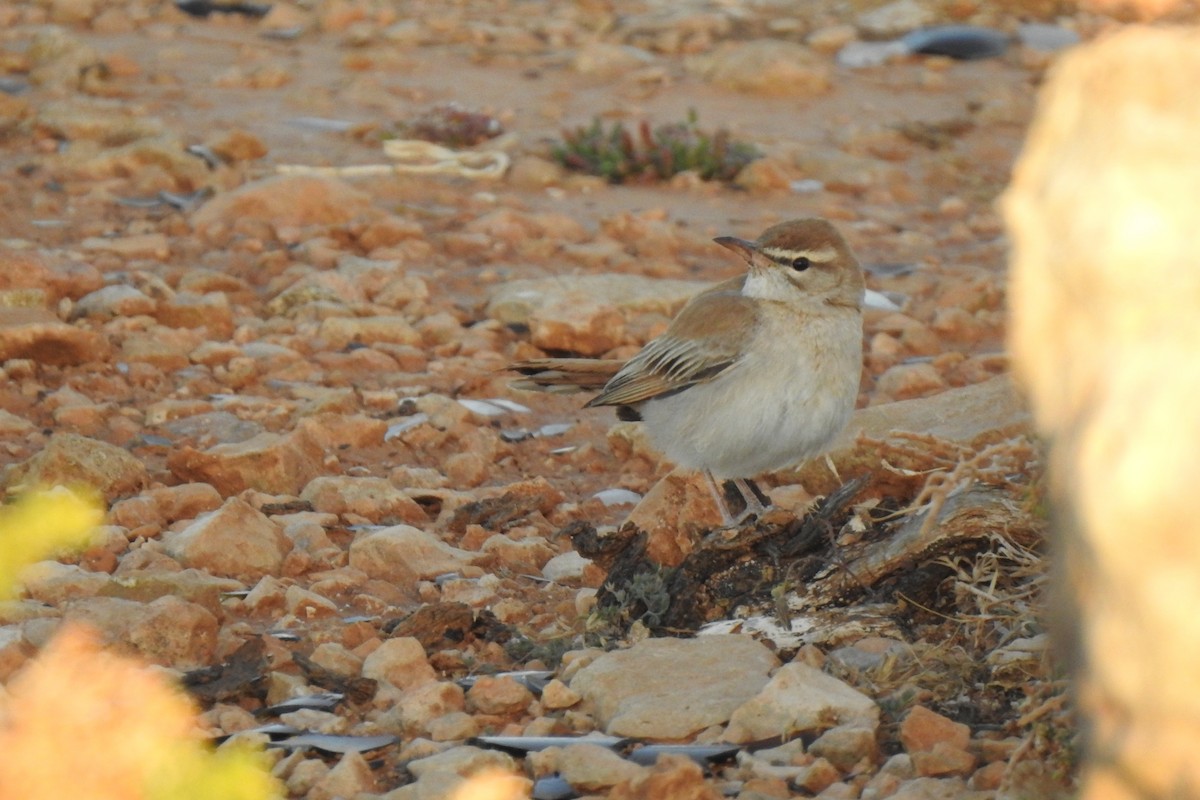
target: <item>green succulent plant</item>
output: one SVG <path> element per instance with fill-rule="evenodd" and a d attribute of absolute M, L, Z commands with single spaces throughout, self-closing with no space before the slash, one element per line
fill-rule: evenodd
<path fill-rule="evenodd" d="M 724 129 L 709 133 L 699 129 L 697 113 L 692 109 L 685 121 L 652 127 L 645 121 L 640 122 L 634 134 L 618 121 L 607 127 L 598 116 L 588 125 L 564 132 L 562 142 L 553 147 L 553 156 L 558 162 L 569 169 L 603 177 L 612 182 L 662 180 L 684 171 L 693 170 L 704 180 L 730 181 L 749 163 L 762 155 L 754 145 L 736 140 Z"/>

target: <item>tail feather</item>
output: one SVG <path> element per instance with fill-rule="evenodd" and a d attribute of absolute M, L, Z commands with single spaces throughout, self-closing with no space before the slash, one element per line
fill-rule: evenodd
<path fill-rule="evenodd" d="M 614 359 L 562 358 L 543 358 L 516 362 L 507 368 L 526 377 L 513 381 L 512 387 L 526 390 L 559 393 L 570 393 L 580 391 L 599 391 L 624 364 L 622 360 Z"/>

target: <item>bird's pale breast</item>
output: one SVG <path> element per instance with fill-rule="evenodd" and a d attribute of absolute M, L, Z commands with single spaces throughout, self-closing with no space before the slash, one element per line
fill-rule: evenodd
<path fill-rule="evenodd" d="M 820 453 L 845 426 L 855 405 L 861 368 L 861 315 L 847 308 L 842 312 L 815 318 L 785 310 L 766 313 L 744 360 L 713 380 L 674 395 L 649 401 L 641 408 L 651 442 L 677 464 L 694 469 L 708 469 L 721 478 L 749 477 L 798 463 Z"/>

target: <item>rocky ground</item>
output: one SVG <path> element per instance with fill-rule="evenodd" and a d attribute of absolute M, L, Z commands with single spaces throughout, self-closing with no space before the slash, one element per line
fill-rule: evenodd
<path fill-rule="evenodd" d="M 538 796 L 825 798 L 1052 796 L 1072 790 L 1074 737 L 1041 631 L 1040 459 L 1004 372 L 1006 241 L 996 206 L 1055 47 L 1120 23 L 1061 3 L 904 0 L 892 3 L 592 2 L 275 4 L 263 18 L 234 12 L 190 17 L 167 3 L 51 0 L 0 7 L 0 440 L 9 494 L 43 482 L 95 485 L 110 509 L 96 546 L 31 568 L 21 598 L 0 604 L 0 681 L 16 676 L 67 619 L 91 623 L 112 645 L 180 674 L 201 703 L 207 733 L 255 738 L 265 715 L 302 731 L 356 737 L 271 749 L 290 797 L 440 798 L 460 776 L 497 764 L 538 780 Z M 706 493 L 647 449 L 637 428 L 569 397 L 513 389 L 506 363 L 547 353 L 626 356 L 657 334 L 690 293 L 739 269 L 713 235 L 753 236 L 773 222 L 810 214 L 834 219 L 859 255 L 880 298 L 867 315 L 860 412 L 829 460 L 763 481 L 780 511 L 738 533 L 716 532 Z M 621 185 L 562 169 L 551 155 L 563 132 L 592 122 L 679 123 L 694 109 L 700 126 L 755 144 L 764 155 L 726 185 L 689 174 Z M 1002 56 L 970 61 L 894 52 L 865 67 L 847 61 L 917 27 L 947 22 L 987 25 L 1016 37 Z M 447 102 L 489 117 L 496 133 L 464 161 L 423 150 L 389 162 L 380 147 Z M 536 754 L 493 749 L 480 736 L 579 736 L 592 732 L 656 743 L 729 743 L 702 768 L 674 753 L 635 764 L 636 742 L 560 743 Z M 328 690 L 343 696 L 318 707 L 259 713 L 265 706 Z M 807 503 L 859 477 L 839 503 L 803 524 Z"/>

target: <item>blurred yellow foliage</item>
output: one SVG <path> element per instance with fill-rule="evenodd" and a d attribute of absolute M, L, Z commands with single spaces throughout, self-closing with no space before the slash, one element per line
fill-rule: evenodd
<path fill-rule="evenodd" d="M 227 800 L 264 800 L 282 795 L 266 768 L 262 754 L 244 747 L 213 751 L 207 747 L 195 725 L 195 710 L 187 697 L 157 672 L 131 659 L 104 651 L 92 633 L 83 626 L 65 625 L 41 654 L 15 677 L 0 703 L 0 798 L 45 798 L 85 796 L 92 800 L 198 800 L 217 797 Z"/>
<path fill-rule="evenodd" d="M 196 710 L 188 697 L 160 672 L 135 660 L 105 651 L 89 628 L 65 623 L 40 655 L 22 668 L 0 695 L 0 800 L 85 797 L 91 800 L 270 800 L 284 796 L 262 752 L 248 747 L 226 747 L 215 751 L 207 745 L 195 722 Z M 18 572 L 28 564 L 69 547 L 83 546 L 102 515 L 98 502 L 82 494 L 58 489 L 31 494 L 0 510 L 0 596 L 11 596 Z"/>
<path fill-rule="evenodd" d="M 93 494 L 58 487 L 25 495 L 15 503 L 0 507 L 0 599 L 10 598 L 16 590 L 18 574 L 26 566 L 59 551 L 85 547 L 91 538 L 93 530 L 102 520 L 103 512 L 97 497 Z"/>

